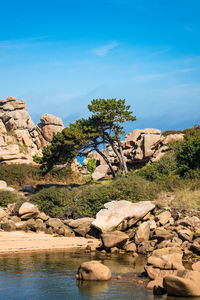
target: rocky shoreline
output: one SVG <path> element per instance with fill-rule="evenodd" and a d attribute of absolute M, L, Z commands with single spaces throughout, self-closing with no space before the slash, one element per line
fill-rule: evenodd
<path fill-rule="evenodd" d="M 200 219 L 196 216 L 189 217 L 167 207 L 164 209 L 149 201 L 143 201 L 134 203 L 124 200 L 119 201 L 112 201 L 105 204 L 103 209 L 98 212 L 95 218 L 80 218 L 75 220 L 69 219 L 62 220 L 58 218 L 53 218 L 38 210 L 36 206 L 29 202 L 10 204 L 6 209 L 0 208 L 0 232 L 27 232 L 38 233 L 38 238 L 41 233 L 45 236 L 50 236 L 53 241 L 55 237 L 62 240 L 58 247 L 67 248 L 62 246 L 62 242 L 69 238 L 75 239 L 79 237 L 84 240 L 89 239 L 82 248 L 80 243 L 77 244 L 79 248 L 87 252 L 98 251 L 103 254 L 129 253 L 136 258 L 139 254 L 148 256 L 147 264 L 142 275 L 150 279 L 147 288 L 153 290 L 155 294 L 172 293 L 168 291 L 172 285 L 178 286 L 187 291 L 189 296 L 200 295 L 200 291 L 197 284 L 194 290 L 192 283 L 200 280 Z M 192 270 L 186 270 L 182 262 L 192 262 Z M 180 291 L 173 292 L 181 296 L 181 288 Z M 23 241 L 21 246 L 23 249 Z"/>

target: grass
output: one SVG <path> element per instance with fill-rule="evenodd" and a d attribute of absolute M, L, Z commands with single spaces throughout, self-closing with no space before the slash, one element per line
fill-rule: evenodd
<path fill-rule="evenodd" d="M 188 213 L 189 216 L 190 212 L 193 215 L 200 215 L 200 189 L 194 191 L 187 187 L 183 188 L 185 189 L 177 190 L 172 193 L 163 193 L 163 192 L 159 194 L 155 202 L 155 203 L 161 207 L 170 207 L 176 210 L 177 211 L 184 211 Z"/>

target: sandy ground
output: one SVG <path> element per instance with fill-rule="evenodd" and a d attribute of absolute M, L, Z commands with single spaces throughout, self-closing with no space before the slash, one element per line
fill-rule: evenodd
<path fill-rule="evenodd" d="M 68 251 L 80 249 L 86 249 L 87 245 L 99 245 L 99 241 L 95 239 L 88 239 L 81 237 L 53 237 L 52 235 L 48 235 L 43 233 L 28 233 L 17 231 L 12 232 L 0 232 L 0 254 L 29 251 L 33 251 L 56 250 L 68 250 Z"/>

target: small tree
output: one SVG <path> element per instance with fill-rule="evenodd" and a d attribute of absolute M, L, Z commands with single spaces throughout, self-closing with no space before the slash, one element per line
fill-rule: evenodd
<path fill-rule="evenodd" d="M 78 120 L 74 123 L 72 123 L 61 132 L 55 134 L 51 144 L 43 149 L 43 156 L 40 161 L 43 171 L 46 172 L 50 171 L 54 165 L 59 164 L 70 163 L 78 156 L 84 156 L 95 149 L 98 153 L 103 157 L 110 169 L 112 176 L 116 177 L 113 167 L 106 155 L 99 149 L 99 146 L 108 142 L 119 159 L 120 167 L 127 174 L 128 170 L 124 158 L 120 139 L 120 135 L 124 134 L 122 123 L 126 121 L 133 121 L 137 119 L 131 115 L 133 113 L 129 111 L 130 106 L 125 106 L 125 100 L 107 99 L 109 100 L 101 99 L 98 100 L 93 100 L 88 107 L 92 115 L 87 119 L 82 119 Z"/>

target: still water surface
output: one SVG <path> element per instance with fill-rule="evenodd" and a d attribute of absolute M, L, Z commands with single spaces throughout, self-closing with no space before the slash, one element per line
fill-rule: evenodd
<path fill-rule="evenodd" d="M 0 256 L 0 299 L 5 300 L 14 299 L 26 300 L 37 299 L 60 300 L 65 299 L 74 300 L 78 299 L 82 300 L 89 299 L 94 300 L 106 299 L 126 300 L 130 299 L 141 300 L 167 300 L 173 300 L 178 298 L 163 297 L 153 296 L 151 291 L 147 291 L 144 287 L 137 285 L 137 275 L 143 271 L 143 267 L 145 263 L 145 258 L 139 257 L 136 261 L 132 256 L 126 255 L 106 256 L 95 254 L 73 253 L 62 252 L 46 253 L 33 253 L 6 255 Z M 78 267 L 83 261 L 87 261 L 92 259 L 96 259 L 100 260 L 112 270 L 113 276 L 112 280 L 107 282 L 79 282 L 75 280 L 76 271 Z M 118 274 L 122 275 L 122 280 L 115 280 Z"/>

